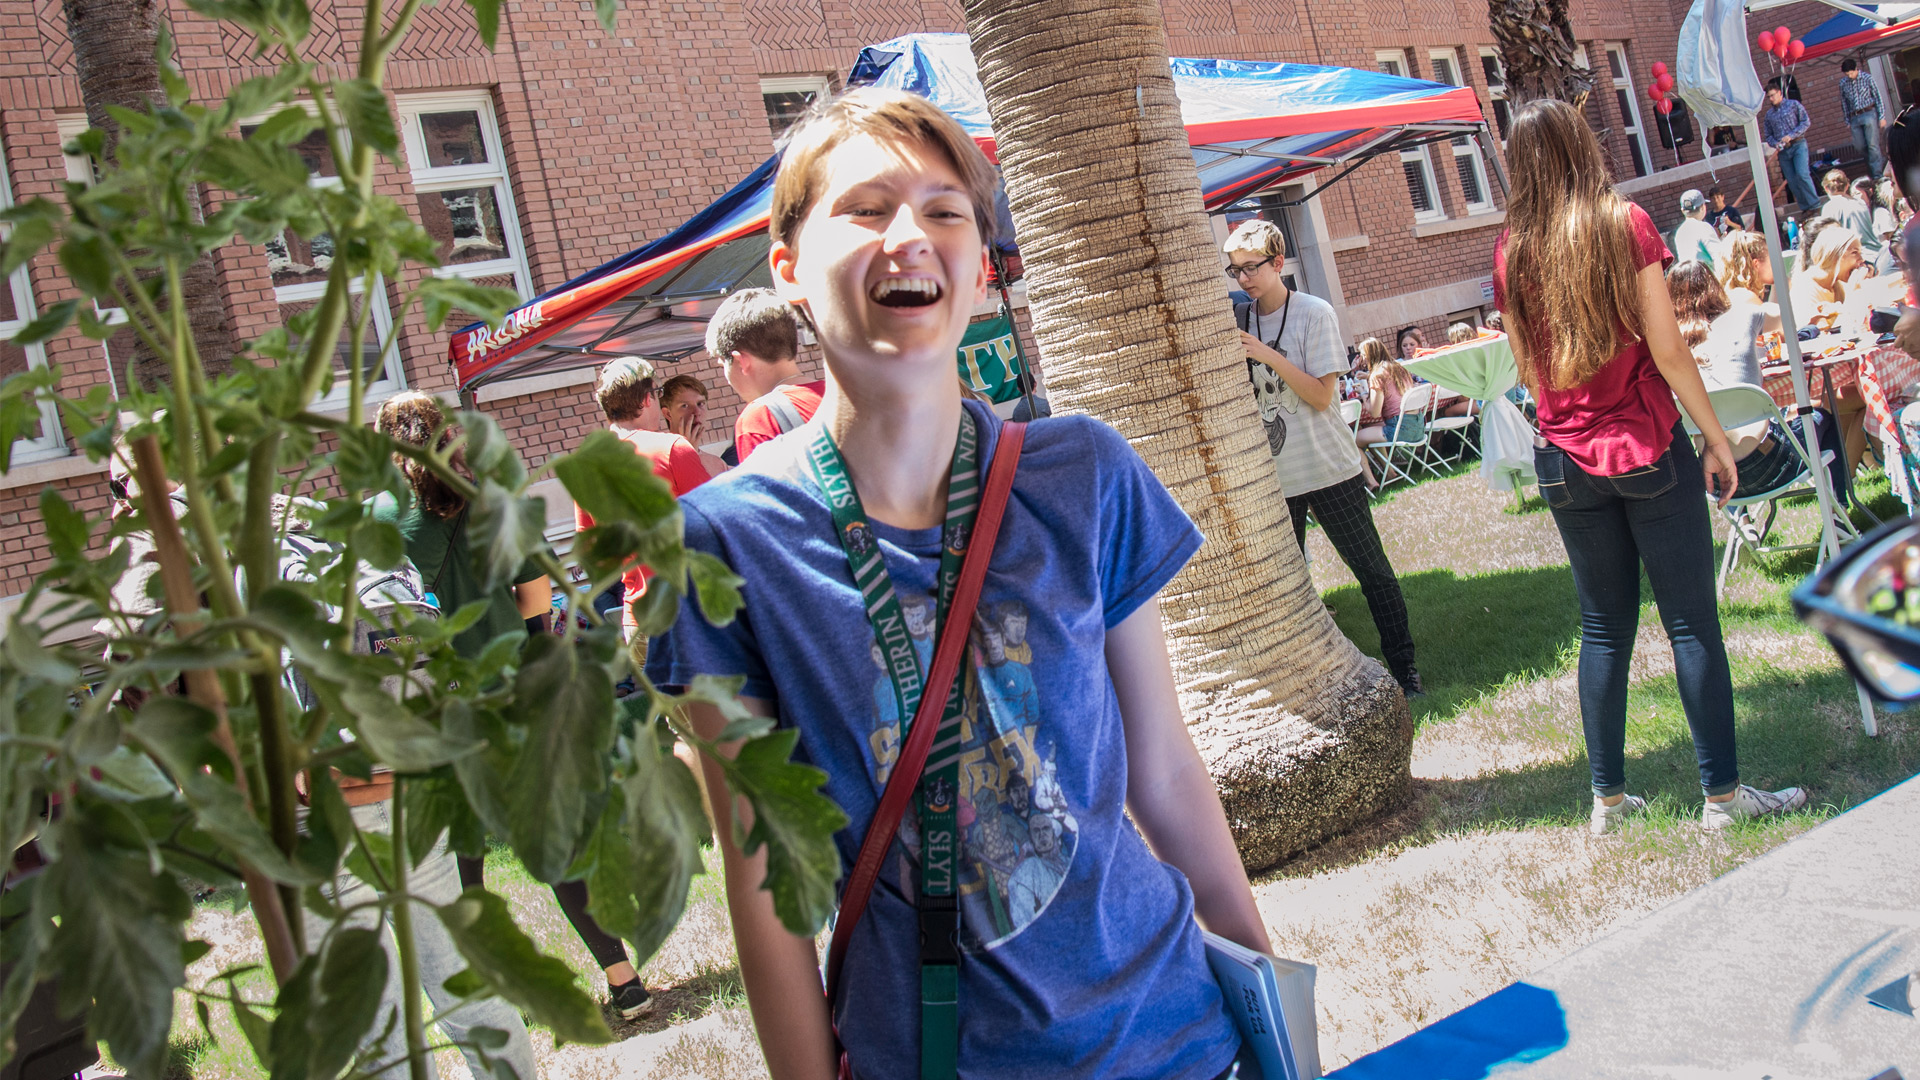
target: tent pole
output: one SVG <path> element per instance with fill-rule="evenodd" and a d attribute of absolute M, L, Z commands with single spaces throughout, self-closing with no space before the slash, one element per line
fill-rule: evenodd
<path fill-rule="evenodd" d="M 1803 417 L 1811 415 L 1811 401 L 1798 336 L 1799 324 L 1792 309 L 1788 279 L 1779 243 L 1779 226 L 1757 119 L 1748 119 L 1745 125 L 1750 165 L 1754 175 L 1760 215 L 1774 278 L 1774 300 L 1779 307 L 1784 349 L 1789 362 L 1797 414 Z M 1817 439 L 1805 439 L 1812 445 L 1813 461 L 1812 477 L 1820 505 L 1822 524 L 1822 562 L 1839 554 L 1838 533 L 1834 526 L 1835 506 L 1826 471 L 1820 462 Z M 1809 423 L 1803 420 L 1803 435 Z"/>
<path fill-rule="evenodd" d="M 1498 154 L 1490 144 L 1487 125 L 1483 122 L 1472 135 L 1481 150 L 1481 156 L 1490 163 L 1504 200 L 1510 200 L 1510 189 L 1503 165 Z"/>
<path fill-rule="evenodd" d="M 1779 307 L 1784 347 L 1789 361 L 1797 414 L 1802 417 L 1802 438 L 1809 451 L 1812 479 L 1821 512 L 1821 563 L 1839 556 L 1839 538 L 1834 522 L 1836 510 L 1825 464 L 1822 460 L 1817 437 L 1805 438 L 1812 429 L 1810 395 L 1797 334 L 1799 326 L 1793 312 L 1783 256 L 1779 246 L 1779 227 L 1757 117 L 1745 121 L 1749 160 L 1754 178 L 1760 216 L 1774 278 L 1775 299 Z M 1877 735 L 1877 722 L 1871 699 L 1856 681 L 1864 733 L 1870 737 Z"/>

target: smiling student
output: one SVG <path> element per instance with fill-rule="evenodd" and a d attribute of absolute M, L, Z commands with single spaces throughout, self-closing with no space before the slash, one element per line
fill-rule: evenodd
<path fill-rule="evenodd" d="M 953 359 L 973 307 L 985 297 L 994 181 L 985 159 L 957 123 L 919 97 L 863 88 L 818 109 L 792 134 L 773 193 L 771 263 L 777 290 L 810 321 L 824 353 L 828 385 L 818 415 L 683 500 L 688 546 L 723 557 L 744 579 L 745 610 L 730 626 L 714 628 L 690 605 L 648 658 L 656 683 L 684 687 L 698 674 L 745 676 L 744 705 L 800 732 L 798 755 L 827 772 L 826 791 L 851 819 L 836 838 L 844 865 L 852 867 L 913 725 L 925 658 L 967 591 L 940 589 L 959 552 L 987 542 L 966 524 L 991 495 L 1002 446 L 1018 461 L 973 620 L 954 622 L 970 641 L 913 809 L 889 837 L 864 913 L 843 893 L 838 1000 L 824 996 L 814 941 L 785 930 L 764 890 L 765 851 L 746 858 L 732 842 L 733 800 L 713 804 L 744 985 L 772 1076 L 828 1079 L 836 1072 L 835 1031 L 855 1077 L 1216 1077 L 1230 1075 L 1241 1046 L 1204 956 L 1200 925 L 1264 953 L 1270 947 L 1211 780 L 1190 740 L 1177 701 L 1155 596 L 1201 544 L 1201 535 L 1127 443 L 1108 426 L 1086 417 L 1049 418 L 1017 430 L 961 395 Z M 943 934 L 929 938 L 929 963 L 957 986 L 956 1006 L 923 1009 L 922 928 L 958 918 L 957 950 L 942 958 Z M 949 830 L 958 837 L 956 889 L 920 853 Z M 690 719 L 708 735 L 724 726 L 716 709 L 695 708 Z M 726 790 L 711 765 L 710 790 Z"/>

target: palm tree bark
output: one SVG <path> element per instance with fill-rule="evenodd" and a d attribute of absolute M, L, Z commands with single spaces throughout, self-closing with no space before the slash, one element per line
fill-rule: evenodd
<path fill-rule="evenodd" d="M 1501 63 L 1505 72 L 1507 93 L 1515 105 L 1543 97 L 1558 98 L 1582 109 L 1593 86 L 1591 77 L 1575 65 L 1576 42 L 1570 20 L 1568 0 L 1489 0 L 1489 25 L 1499 45 Z"/>
<path fill-rule="evenodd" d="M 73 48 L 78 79 L 89 125 L 107 133 L 107 158 L 112 158 L 119 128 L 107 111 L 109 105 L 143 111 L 165 100 L 155 51 L 161 10 L 160 0 L 64 0 L 63 7 Z M 204 364 L 211 373 L 227 370 L 238 347 L 218 273 L 211 257 L 204 257 L 184 269 L 182 279 L 189 326 Z M 143 385 L 152 386 L 166 379 L 166 361 L 151 354 L 134 335 L 122 334 L 114 339 L 114 364 L 124 364 L 132 353 L 134 375 Z M 200 191 L 189 191 L 196 201 L 194 212 L 198 216 Z M 164 295 L 158 302 L 165 309 Z"/>
<path fill-rule="evenodd" d="M 1408 791 L 1411 719 L 1397 683 L 1341 635 L 1309 581 L 1255 406 L 1172 81 L 1158 0 L 967 0 L 965 11 L 1028 273 L 1035 336 L 1055 409 L 1096 415 L 1124 433 L 1208 537 L 1202 551 L 1162 595 L 1170 650 L 1188 724 L 1218 786 L 1244 862 L 1257 869 L 1322 841 L 1397 802 Z"/>

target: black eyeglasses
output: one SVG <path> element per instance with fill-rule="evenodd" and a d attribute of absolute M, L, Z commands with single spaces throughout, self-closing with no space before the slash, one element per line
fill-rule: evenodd
<path fill-rule="evenodd" d="M 1907 519 L 1889 523 L 1871 532 L 1795 589 L 1791 598 L 1797 617 L 1825 635 L 1854 678 L 1880 701 L 1903 706 L 1920 699 L 1920 522 Z"/>
<path fill-rule="evenodd" d="M 1270 257 L 1251 264 L 1230 264 L 1224 268 L 1224 273 L 1231 279 L 1238 281 L 1251 276 L 1257 272 L 1260 267 L 1273 263 L 1275 257 Z"/>

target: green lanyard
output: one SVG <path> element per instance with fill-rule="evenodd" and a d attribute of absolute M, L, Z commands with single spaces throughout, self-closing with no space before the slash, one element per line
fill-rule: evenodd
<path fill-rule="evenodd" d="M 959 748 L 966 697 L 962 678 L 955 677 L 917 790 L 921 847 L 918 914 L 921 939 L 921 1080 L 952 1080 L 957 1074 L 958 1013 L 957 1008 L 959 911 L 957 903 Z M 827 501 L 855 583 L 860 592 L 896 696 L 904 741 L 919 704 L 925 676 L 877 541 L 836 444 L 823 426 L 809 448 L 809 461 Z M 972 417 L 963 415 L 950 470 L 941 549 L 934 640 L 938 642 L 964 560 L 980 498 L 978 437 Z"/>

